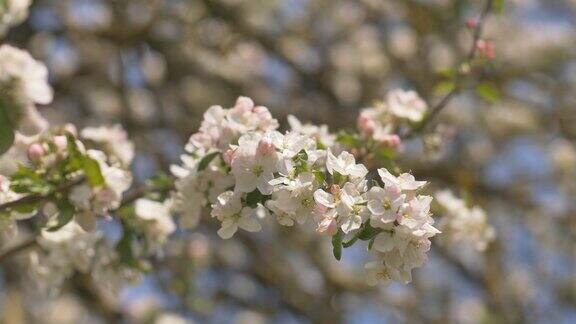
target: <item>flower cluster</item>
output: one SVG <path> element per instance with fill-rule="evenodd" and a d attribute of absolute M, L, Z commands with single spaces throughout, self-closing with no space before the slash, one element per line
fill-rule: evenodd
<path fill-rule="evenodd" d="M 74 218 L 81 227 L 92 232 L 96 226 L 96 216 L 105 215 L 110 211 L 119 207 L 123 193 L 131 186 L 132 176 L 123 163 L 119 163 L 113 154 L 108 155 L 102 151 L 86 147 L 84 142 L 75 137 L 76 130 L 72 125 L 67 125 L 60 130 L 39 136 L 28 146 L 27 153 L 28 161 L 33 164 L 32 168 L 22 166 L 11 178 L 18 180 L 13 184 L 21 190 L 49 191 L 55 188 L 63 180 L 86 179 L 73 186 L 67 191 L 67 195 L 60 197 L 60 202 L 44 204 L 43 208 L 44 214 L 54 219 L 59 219 L 63 209 L 67 209 L 74 213 Z M 29 178 L 33 172 L 37 175 L 36 181 L 32 183 Z M 120 141 L 118 145 L 123 145 Z"/>
<path fill-rule="evenodd" d="M 301 124 L 295 117 L 290 117 L 291 131 L 282 134 L 276 130 L 278 123 L 264 107 L 254 105 L 251 99 L 241 97 L 231 109 L 226 110 L 218 106 L 210 108 L 204 117 L 200 131 L 192 136 L 186 149 L 188 153 L 182 157 L 183 165 L 172 167 L 177 178 L 174 209 L 182 216 L 182 223 L 196 225 L 204 209 L 220 222 L 219 236 L 226 239 L 231 237 L 240 229 L 251 232 L 261 231 L 260 219 L 272 215 L 280 225 L 291 226 L 308 222 L 314 225 L 318 233 L 333 236 L 334 254 L 339 258 L 344 236 L 357 237 L 369 241 L 384 261 L 380 262 L 388 277 L 401 282 L 410 282 L 411 270 L 424 262 L 430 243 L 429 238 L 440 232 L 434 228 L 430 212 L 431 197 L 415 194 L 426 182 L 417 181 L 409 173 L 396 177 L 384 168 L 379 170 L 381 181 L 367 181 L 369 170 L 347 151 L 333 154 L 337 138 L 322 127 L 315 128 Z"/>
<path fill-rule="evenodd" d="M 445 233 L 444 238 L 452 243 L 464 243 L 472 245 L 477 251 L 484 251 L 490 242 L 494 240 L 496 235 L 494 228 L 488 222 L 485 211 L 479 206 L 468 207 L 465 202 L 457 197 L 449 190 L 442 190 L 435 194 L 436 200 L 445 212 L 445 216 L 441 220 L 440 225 L 441 229 Z"/>
<path fill-rule="evenodd" d="M 17 25 L 24 21 L 28 16 L 28 9 L 31 3 L 31 0 L 5 0 L 0 3 L 0 36 L 5 34 L 10 27 Z"/>
<path fill-rule="evenodd" d="M 361 134 L 364 138 L 373 139 L 378 143 L 393 148 L 397 148 L 401 142 L 398 132 L 401 128 L 422 121 L 428 109 L 426 102 L 420 98 L 418 94 L 414 91 L 405 91 L 400 89 L 396 89 L 389 92 L 383 102 L 379 102 L 375 107 L 363 109 L 360 114 L 357 120 L 357 126 Z"/>
<path fill-rule="evenodd" d="M 141 229 L 148 241 L 148 244 L 154 248 L 152 249 L 157 249 L 166 242 L 170 234 L 171 234 L 176 230 L 176 226 L 171 216 L 170 207 L 171 200 L 168 200 L 163 203 L 148 199 L 138 199 L 135 203 L 135 213 L 137 224 Z"/>
<path fill-rule="evenodd" d="M 377 233 L 374 239 L 373 246 L 379 261 L 367 263 L 366 267 L 369 271 L 368 284 L 375 284 L 380 281 L 386 283 L 392 280 L 406 283 L 411 281 L 411 270 L 422 265 L 427 260 L 427 256 L 431 243 L 429 239 L 441 232 L 433 226 L 434 222 L 430 212 L 431 196 L 418 195 L 417 191 L 425 185 L 425 181 L 416 181 L 413 176 L 407 173 L 402 174 L 397 177 L 393 175 L 385 169 L 379 169 L 378 173 L 385 186 L 371 188 L 367 195 L 368 202 L 366 207 L 371 211 L 370 226 L 375 229 Z"/>
<path fill-rule="evenodd" d="M 42 290 L 51 293 L 58 292 L 66 279 L 72 276 L 77 272 L 83 274 L 90 274 L 99 281 L 99 285 L 104 285 L 112 290 L 117 290 L 121 283 L 138 277 L 136 272 L 120 265 L 118 254 L 99 232 L 85 232 L 74 220 L 56 231 L 43 230 L 38 241 L 42 251 L 31 253 L 31 273 Z"/>
<path fill-rule="evenodd" d="M 85 141 L 92 143 L 101 150 L 106 153 L 113 164 L 118 165 L 125 168 L 129 167 L 134 157 L 134 144 L 129 140 L 127 132 L 123 129 L 121 125 L 117 124 L 112 126 L 88 127 L 83 129 L 80 134 L 81 138 Z"/>
<path fill-rule="evenodd" d="M 226 159 L 230 163 L 234 151 L 228 150 L 231 144 L 236 144 L 242 134 L 250 132 L 263 132 L 277 129 L 279 124 L 265 107 L 255 105 L 250 98 L 240 97 L 232 109 L 225 109 L 220 106 L 212 106 L 206 112 L 199 132 L 192 135 L 186 147 L 187 154 L 182 157 L 183 166 L 172 166 L 172 172 L 178 179 L 175 185 L 177 189 L 174 198 L 174 210 L 182 214 L 182 226 L 189 228 L 196 226 L 204 208 L 216 203 L 218 195 L 234 186 L 234 180 L 229 171 L 229 165 L 224 164 Z"/>
<path fill-rule="evenodd" d="M 48 73 L 44 64 L 33 59 L 28 52 L 13 47 L 8 45 L 2 45 L 0 48 L 0 92 L 2 93 L 0 111 L 0 127 L 5 127 L 12 130 L 21 132 L 26 135 L 36 135 L 47 127 L 47 123 L 40 115 L 36 109 L 36 104 L 47 104 L 51 102 L 53 97 L 52 89 L 47 81 Z"/>

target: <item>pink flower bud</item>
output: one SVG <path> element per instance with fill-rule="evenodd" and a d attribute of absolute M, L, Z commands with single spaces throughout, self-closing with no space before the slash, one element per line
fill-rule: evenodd
<path fill-rule="evenodd" d="M 62 136 L 55 136 L 53 140 L 54 142 L 54 143 L 59 151 L 64 151 L 67 149 L 68 141 L 67 143 L 67 138 L 68 137 L 60 135 Z"/>
<path fill-rule="evenodd" d="M 364 112 L 359 115 L 359 116 L 357 120 L 357 126 L 358 128 L 361 132 L 363 136 L 367 137 L 371 136 L 374 132 L 376 127 L 376 123 L 372 117 L 368 114 Z"/>
<path fill-rule="evenodd" d="M 268 109 L 269 108 L 267 108 L 263 106 L 256 106 L 252 111 L 258 115 L 267 117 L 270 116 L 271 118 L 271 115 Z"/>
<path fill-rule="evenodd" d="M 238 110 L 242 112 L 247 112 L 252 111 L 254 107 L 254 103 L 252 99 L 248 97 L 244 97 L 240 96 L 237 100 L 233 109 Z"/>
<path fill-rule="evenodd" d="M 36 143 L 29 145 L 27 152 L 27 155 L 29 160 L 35 162 L 37 162 L 44 156 L 45 152 L 44 148 L 40 144 Z"/>
<path fill-rule="evenodd" d="M 475 19 L 471 18 L 466 21 L 466 27 L 472 30 L 477 28 L 478 24 L 478 21 Z"/>
<path fill-rule="evenodd" d="M 229 149 L 225 151 L 223 155 L 223 159 L 226 164 L 231 166 L 234 161 L 236 157 L 236 149 Z"/>
<path fill-rule="evenodd" d="M 401 138 L 396 134 L 389 134 L 384 136 L 379 139 L 380 144 L 391 148 L 396 149 L 400 146 L 401 142 Z"/>
<path fill-rule="evenodd" d="M 495 58 L 495 46 L 493 42 L 488 41 L 481 39 L 476 42 L 475 49 L 481 57 L 483 57 L 489 60 L 491 60 Z"/>
<path fill-rule="evenodd" d="M 257 149 L 257 153 L 261 155 L 267 155 L 271 154 L 276 151 L 274 150 L 276 149 L 273 143 L 270 139 L 266 138 L 263 138 L 259 141 Z"/>
<path fill-rule="evenodd" d="M 68 123 L 63 126 L 63 130 L 64 132 L 72 135 L 75 137 L 77 137 L 78 134 L 76 126 L 70 123 Z"/>

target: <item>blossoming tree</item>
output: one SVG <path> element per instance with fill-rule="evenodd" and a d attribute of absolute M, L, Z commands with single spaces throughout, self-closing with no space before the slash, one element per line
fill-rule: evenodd
<path fill-rule="evenodd" d="M 478 253 L 485 251 L 497 235 L 484 210 L 438 185 L 431 186 L 427 179 L 413 176 L 399 157 L 406 141 L 419 137 L 430 150 L 438 149 L 448 132 L 436 126 L 436 116 L 462 91 L 479 83 L 476 77 L 494 57 L 493 44 L 482 38 L 483 23 L 491 11 L 501 6 L 500 1 L 487 0 L 478 19 L 467 22 L 471 38 L 467 54 L 444 82 L 438 99 L 428 102 L 415 91 L 399 88 L 388 92 L 383 99 L 359 111 L 354 129 L 332 130 L 328 126 L 302 122 L 297 116 L 288 115 L 286 121 L 276 119 L 271 110 L 254 102 L 251 98 L 240 96 L 228 109 L 215 104 L 204 111 L 199 129 L 190 136 L 179 163 L 169 166 L 170 175 L 161 174 L 151 177 L 142 185 L 134 185 L 133 162 L 136 152 L 128 132 L 118 124 L 80 128 L 70 123 L 48 123 L 39 111 L 53 100 L 53 90 L 48 81 L 48 68 L 24 50 L 5 44 L 0 46 L 0 228 L 4 238 L 0 262 L 5 263 L 17 255 L 26 255 L 34 285 L 46 293 L 57 294 L 70 282 L 79 282 L 78 277 L 87 278 L 101 288 L 115 293 L 126 282 L 138 282 L 143 275 L 154 271 L 168 244 L 194 234 L 201 224 L 205 224 L 223 240 L 241 240 L 277 225 L 317 236 L 330 243 L 334 260 L 341 260 L 344 249 L 360 246 L 371 254 L 371 260 L 364 265 L 366 285 L 384 287 L 392 281 L 409 285 L 416 269 L 426 266 L 434 236 L 440 246 L 470 246 Z M 0 33 L 26 20 L 29 1 L 8 0 L 0 3 Z M 113 221 L 121 233 L 114 239 L 103 224 Z M 479 93 L 490 98 L 489 86 L 480 84 Z"/>

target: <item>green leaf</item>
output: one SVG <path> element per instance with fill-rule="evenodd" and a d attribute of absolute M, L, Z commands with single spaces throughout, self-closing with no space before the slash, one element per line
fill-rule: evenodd
<path fill-rule="evenodd" d="M 17 171 L 11 176 L 11 190 L 17 193 L 36 194 L 45 194 L 51 191 L 53 187 L 50 183 L 44 180 L 34 169 L 21 165 Z"/>
<path fill-rule="evenodd" d="M 375 237 L 371 239 L 368 244 L 367 249 L 370 251 L 372 248 L 375 241 Z"/>
<path fill-rule="evenodd" d="M 372 239 L 383 230 L 376 228 L 372 227 L 367 221 L 363 227 L 362 229 L 357 235 L 360 240 L 367 241 Z"/>
<path fill-rule="evenodd" d="M 340 228 L 338 231 L 332 238 L 333 254 L 336 259 L 336 260 L 340 261 L 341 260 L 342 252 L 342 243 L 344 235 L 344 234 Z"/>
<path fill-rule="evenodd" d="M 435 86 L 433 91 L 435 95 L 441 95 L 446 94 L 454 90 L 456 86 L 454 81 L 450 80 L 448 81 L 443 81 L 439 83 Z"/>
<path fill-rule="evenodd" d="M 258 204 L 259 203 L 263 204 L 263 203 L 271 198 L 271 196 L 269 195 L 264 195 L 257 189 L 255 189 L 255 190 L 247 194 L 245 200 L 246 205 L 250 207 L 255 208 Z"/>
<path fill-rule="evenodd" d="M 15 211 L 19 213 L 25 214 L 29 214 L 36 211 L 37 210 L 39 206 L 39 202 L 35 202 L 33 203 L 29 203 L 21 204 L 12 208 Z"/>
<path fill-rule="evenodd" d="M 93 187 L 98 187 L 104 185 L 105 180 L 101 172 L 99 163 L 95 160 L 85 155 L 82 159 L 82 168 L 84 172 L 89 184 Z"/>
<path fill-rule="evenodd" d="M 138 266 L 138 261 L 135 257 L 133 252 L 132 245 L 134 237 L 134 233 L 130 227 L 123 223 L 123 234 L 122 239 L 118 242 L 116 246 L 116 250 L 120 256 L 121 261 L 135 268 L 139 267 Z"/>
<path fill-rule="evenodd" d="M 57 223 L 46 230 L 52 232 L 58 230 L 70 222 L 74 216 L 75 210 L 74 206 L 66 199 L 59 200 L 57 204 L 59 211 L 57 218 Z"/>
<path fill-rule="evenodd" d="M 335 171 L 334 170 L 334 174 L 332 176 L 333 180 L 332 178 L 334 184 L 341 184 L 345 181 L 346 177 L 340 174 L 339 172 Z"/>
<path fill-rule="evenodd" d="M 314 175 L 317 182 L 321 185 L 323 185 L 326 181 L 326 175 L 324 171 L 317 170 L 313 170 L 315 171 L 312 171 Z"/>
<path fill-rule="evenodd" d="M 197 171 L 202 171 L 208 167 L 208 166 L 213 159 L 221 153 L 219 152 L 215 152 L 208 154 L 202 158 L 198 165 L 198 167 Z"/>
<path fill-rule="evenodd" d="M 6 110 L 6 106 L 0 101 L 0 155 L 1 155 L 8 151 L 13 144 L 15 139 L 14 129 L 8 118 Z"/>
<path fill-rule="evenodd" d="M 308 160 L 308 156 L 305 150 L 303 149 L 293 158 L 294 164 L 295 170 L 296 168 L 297 173 L 302 173 L 308 171 L 308 166 L 307 162 Z"/>
<path fill-rule="evenodd" d="M 376 150 L 376 154 L 378 158 L 387 162 L 388 161 L 392 161 L 394 160 L 396 156 L 396 152 L 394 149 L 386 147 L 381 147 Z"/>
<path fill-rule="evenodd" d="M 349 147 L 358 147 L 362 145 L 361 141 L 357 135 L 347 131 L 343 130 L 338 133 L 337 137 L 337 141 L 340 143 Z"/>
<path fill-rule="evenodd" d="M 454 79 L 457 75 L 457 70 L 454 68 L 445 68 L 437 71 L 436 73 L 440 76 L 447 79 Z"/>
<path fill-rule="evenodd" d="M 493 84 L 484 82 L 476 86 L 476 93 L 480 96 L 485 100 L 491 103 L 492 103 L 496 102 L 500 100 L 500 95 L 499 91 Z"/>
<path fill-rule="evenodd" d="M 307 152 L 303 149 L 297 154 L 297 158 L 302 161 L 308 161 L 308 157 Z"/>

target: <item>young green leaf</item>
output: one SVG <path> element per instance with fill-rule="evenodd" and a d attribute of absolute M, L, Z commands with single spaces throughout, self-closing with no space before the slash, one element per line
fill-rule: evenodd
<path fill-rule="evenodd" d="M 213 159 L 221 153 L 219 152 L 214 152 L 209 154 L 208 154 L 202 158 L 198 165 L 198 171 L 202 171 L 208 167 L 208 166 Z"/>
<path fill-rule="evenodd" d="M 92 187 L 96 187 L 101 186 L 105 184 L 105 180 L 102 174 L 99 163 L 95 160 L 85 155 L 82 159 L 82 167 L 84 171 L 86 178 L 88 182 Z"/>
<path fill-rule="evenodd" d="M 439 83 L 435 86 L 433 91 L 435 95 L 443 95 L 448 93 L 454 90 L 456 86 L 455 82 L 451 80 L 447 81 L 443 81 Z"/>
<path fill-rule="evenodd" d="M 499 91 L 493 84 L 484 82 L 476 86 L 476 93 L 488 102 L 492 103 L 496 102 L 500 100 L 500 95 Z"/>
<path fill-rule="evenodd" d="M 372 227 L 369 223 L 366 223 L 364 227 L 362 229 L 357 235 L 360 240 L 366 241 L 370 240 L 376 236 L 376 235 L 382 231 L 381 229 L 376 228 Z"/>
<path fill-rule="evenodd" d="M 336 260 L 340 261 L 341 260 L 342 252 L 342 243 L 344 235 L 344 234 L 340 228 L 337 233 L 333 236 L 332 237 L 333 254 L 336 259 Z"/>
<path fill-rule="evenodd" d="M 74 216 L 75 210 L 74 206 L 66 199 L 63 199 L 57 202 L 57 206 L 59 211 L 57 218 L 56 225 L 50 226 L 47 230 L 51 232 L 58 230 L 70 222 Z"/>
<path fill-rule="evenodd" d="M 361 141 L 356 134 L 343 130 L 338 133 L 337 137 L 337 141 L 342 144 L 349 147 L 357 147 L 361 146 L 362 142 Z"/>

